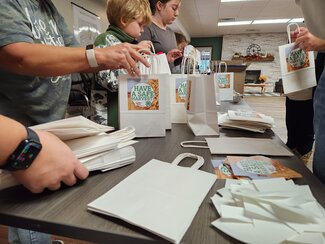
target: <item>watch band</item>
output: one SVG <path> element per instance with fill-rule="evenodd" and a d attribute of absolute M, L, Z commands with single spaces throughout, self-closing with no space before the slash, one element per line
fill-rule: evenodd
<path fill-rule="evenodd" d="M 27 133 L 27 138 L 34 142 L 40 143 L 40 141 L 39 137 L 34 130 L 33 130 L 28 127 L 26 127 Z"/>
<path fill-rule="evenodd" d="M 95 68 L 99 66 L 96 59 L 94 49 L 93 50 L 94 46 L 91 44 L 86 46 L 86 55 L 88 63 L 90 67 Z"/>
<path fill-rule="evenodd" d="M 1 166 L 1 169 L 3 169 L 11 171 L 21 170 L 25 170 L 30 167 L 30 166 L 33 162 L 41 150 L 42 149 L 42 145 L 38 136 L 35 131 L 29 128 L 26 128 L 27 132 L 27 138 L 20 142 L 20 143 L 13 153 L 9 156 L 5 165 Z"/>

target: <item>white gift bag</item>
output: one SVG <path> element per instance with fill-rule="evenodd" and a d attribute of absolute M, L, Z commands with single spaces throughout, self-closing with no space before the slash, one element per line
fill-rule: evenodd
<path fill-rule="evenodd" d="M 197 136 L 219 135 L 219 129 L 217 119 L 217 114 L 216 97 L 214 77 L 213 75 L 188 75 L 187 86 L 187 94 L 186 105 L 188 126 L 192 129 L 193 133 Z"/>
<path fill-rule="evenodd" d="M 143 228 L 164 238 L 174 243 L 179 243 L 186 232 L 205 197 L 216 180 L 216 175 L 198 170 L 205 161 L 201 156 L 185 153 L 178 156 L 173 163 L 168 163 L 154 159 L 144 165 L 106 193 L 88 205 L 88 209 L 92 211 L 119 218 L 127 222 Z M 191 168 L 177 166 L 177 164 L 186 157 L 192 157 L 198 160 Z"/>
<path fill-rule="evenodd" d="M 171 73 L 166 54 L 162 53 L 158 54 L 152 53 L 149 55 L 144 54 L 144 56 L 150 64 L 152 66 L 148 67 L 145 66 L 141 63 L 139 63 L 139 68 L 142 75 L 153 75 L 166 74 L 171 75 Z M 170 96 L 169 92 L 170 86 L 170 81 L 166 79 L 166 82 L 161 83 L 162 86 L 166 86 L 165 87 L 164 89 L 168 92 L 163 96 L 166 96 L 165 101 L 166 101 L 165 112 L 166 110 L 165 119 L 166 124 L 165 129 L 171 129 L 171 119 Z M 154 50 L 154 48 L 152 45 L 152 49 Z"/>
<path fill-rule="evenodd" d="M 187 90 L 187 76 L 185 73 L 189 74 L 190 72 L 195 73 L 195 56 L 184 56 L 181 65 L 181 74 L 175 74 L 171 75 L 170 90 L 170 97 L 171 123 L 187 123 L 186 108 L 185 106 Z"/>
<path fill-rule="evenodd" d="M 187 87 L 187 75 L 183 74 L 173 74 L 172 76 L 171 74 L 170 89 L 170 102 L 171 118 L 171 122 L 174 123 L 186 123 L 187 121 L 185 103 L 186 99 Z"/>
<path fill-rule="evenodd" d="M 131 77 L 127 75 L 119 75 L 119 114 L 120 128 L 131 126 L 135 128 L 136 137 L 158 137 L 165 136 L 166 124 L 166 95 L 168 91 L 164 85 L 161 84 L 168 82 L 168 75 L 164 74 L 158 75 L 145 75 L 138 77 Z"/>
<path fill-rule="evenodd" d="M 220 101 L 233 101 L 234 81 L 234 73 L 232 72 L 227 72 L 227 63 L 222 61 L 219 64 L 218 68 L 218 72 L 214 74 L 215 76 L 216 87 L 218 88 L 216 96 L 218 97 L 218 93 Z M 223 65 L 225 66 L 225 70 L 223 73 L 221 70 L 221 65 Z"/>
<path fill-rule="evenodd" d="M 314 59 L 314 54 L 312 51 L 306 52 L 298 47 L 296 47 L 294 43 L 291 43 L 290 29 L 291 23 L 287 27 L 288 36 L 289 40 L 289 44 L 283 45 L 279 47 L 280 64 L 283 83 L 283 89 L 285 94 L 301 91 L 316 86 L 315 64 Z M 293 25 L 296 25 L 299 31 L 299 26 L 293 22 Z"/>

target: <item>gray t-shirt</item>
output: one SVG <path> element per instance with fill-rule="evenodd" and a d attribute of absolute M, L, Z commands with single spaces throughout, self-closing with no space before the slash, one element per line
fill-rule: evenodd
<path fill-rule="evenodd" d="M 306 25 L 310 32 L 316 36 L 322 39 L 325 39 L 325 25 L 324 27 L 325 19 L 325 13 L 324 15 L 325 7 L 325 1 L 323 0 L 312 0 L 314 1 L 306 0 L 296 0 L 296 4 L 300 6 L 302 10 Z"/>
<path fill-rule="evenodd" d="M 175 34 L 173 30 L 168 27 L 167 26 L 166 30 L 162 29 L 152 22 L 150 25 L 144 28 L 144 32 L 141 35 L 138 41 L 146 40 L 150 40 L 153 44 L 156 53 L 162 52 L 167 54 L 170 50 L 175 49 L 177 49 L 177 44 Z M 174 65 L 173 63 L 169 63 L 170 67 L 173 72 L 174 69 Z"/>
<path fill-rule="evenodd" d="M 19 75 L 0 69 L 0 114 L 2 114 L 15 119 L 26 125 L 31 125 L 60 119 L 64 117 L 69 95 L 71 83 L 71 79 L 70 75 L 55 77 L 39 77 Z M 0 11 L 0 47 L 10 44 L 20 42 L 44 44 L 56 46 L 77 46 L 78 44 L 75 38 L 68 30 L 63 18 L 58 12 L 50 0 L 44 0 L 46 9 L 40 7 L 38 0 L 2 0 Z M 43 69 L 40 65 L 39 69 Z"/>

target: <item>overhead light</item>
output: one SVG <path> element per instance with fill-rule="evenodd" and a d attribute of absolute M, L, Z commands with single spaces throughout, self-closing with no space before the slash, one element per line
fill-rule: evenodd
<path fill-rule="evenodd" d="M 218 26 L 228 26 L 243 25 L 248 25 L 252 23 L 252 21 L 250 20 L 248 21 L 232 21 L 222 22 L 218 22 Z"/>
<path fill-rule="evenodd" d="M 286 23 L 291 19 L 269 19 L 267 20 L 254 20 L 252 24 L 271 24 L 282 23 Z"/>
<path fill-rule="evenodd" d="M 291 23 L 303 23 L 304 22 L 304 18 L 294 18 L 289 21 Z"/>

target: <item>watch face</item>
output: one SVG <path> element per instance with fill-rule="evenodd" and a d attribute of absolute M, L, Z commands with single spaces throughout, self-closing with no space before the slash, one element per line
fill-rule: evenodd
<path fill-rule="evenodd" d="M 8 165 L 10 169 L 11 170 L 15 170 L 26 169 L 29 167 L 40 151 L 42 147 L 39 143 L 27 140 L 26 140 L 21 143 L 17 149 L 11 156 L 9 159 L 10 165 Z"/>

